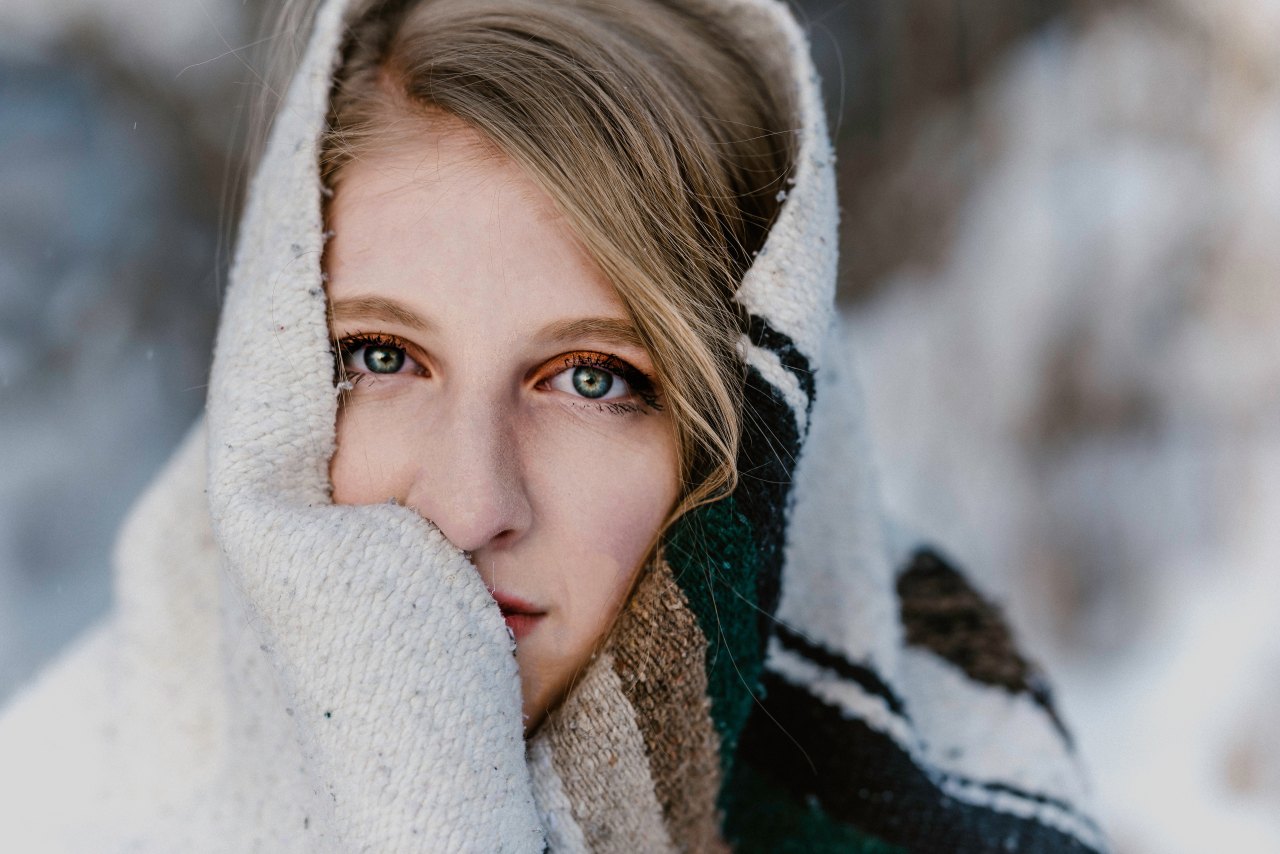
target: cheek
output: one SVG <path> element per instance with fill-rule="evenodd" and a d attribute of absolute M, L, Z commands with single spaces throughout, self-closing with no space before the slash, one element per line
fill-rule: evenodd
<path fill-rule="evenodd" d="M 569 689 L 613 625 L 662 524 L 678 496 L 675 442 L 666 419 L 640 415 L 648 421 L 622 430 L 593 429 L 585 424 L 544 434 L 538 448 L 532 449 L 539 495 L 537 532 L 529 541 L 531 562 L 525 568 L 536 567 L 537 586 L 553 609 L 549 623 L 520 642 L 517 649 L 528 725 L 536 727 L 547 710 Z"/>
<path fill-rule="evenodd" d="M 545 454 L 549 470 L 544 476 L 546 502 L 556 504 L 554 514 L 567 537 L 614 558 L 626 567 L 638 560 L 676 497 L 675 451 L 663 421 L 651 423 L 644 423 L 609 437 L 585 428 L 579 435 L 565 434 L 555 438 L 556 447 Z M 650 416 L 631 416 L 635 418 L 654 418 Z"/>
<path fill-rule="evenodd" d="M 643 415 L 654 422 L 607 438 L 586 431 L 576 437 L 562 434 L 546 455 L 545 490 L 540 515 L 544 524 L 545 547 L 552 551 L 557 603 L 564 609 L 562 626 L 582 655 L 588 654 L 609 626 L 677 496 L 676 452 L 665 421 Z"/>
<path fill-rule="evenodd" d="M 413 413 L 406 411 L 404 402 L 354 399 L 339 406 L 336 427 L 336 449 L 329 468 L 334 504 L 373 504 L 385 502 L 393 498 L 403 503 L 408 489 L 410 472 L 413 466 L 412 436 L 399 434 L 396 425 L 413 424 Z"/>

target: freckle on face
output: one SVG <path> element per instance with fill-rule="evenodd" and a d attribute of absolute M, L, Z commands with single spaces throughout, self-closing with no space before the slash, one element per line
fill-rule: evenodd
<path fill-rule="evenodd" d="M 537 386 L 529 379 L 568 353 L 583 351 L 615 356 L 640 371 L 652 373 L 652 358 L 641 348 L 590 339 L 549 344 L 539 334 L 558 323 L 595 317 L 629 321 L 620 299 L 541 190 L 511 161 L 480 151 L 475 133 L 452 124 L 427 128 L 413 146 L 371 152 L 344 167 L 328 216 L 335 235 L 325 255 L 331 303 L 379 297 L 426 321 L 420 328 L 397 318 L 335 318 L 335 338 L 380 333 L 405 341 L 405 354 L 423 370 L 361 379 L 340 409 L 331 471 L 335 503 L 381 503 L 393 498 L 431 520 L 454 545 L 467 552 L 495 598 L 519 601 L 539 615 L 523 622 L 517 645 L 525 712 L 533 728 L 581 670 L 609 629 L 678 493 L 676 446 L 670 415 L 637 402 L 631 410 L 585 400 L 570 383 Z"/>

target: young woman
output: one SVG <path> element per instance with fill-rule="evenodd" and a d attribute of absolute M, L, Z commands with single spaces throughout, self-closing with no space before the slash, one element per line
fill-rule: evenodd
<path fill-rule="evenodd" d="M 16 787 L 0 803 L 22 805 L 24 850 L 429 851 L 797 850 L 888 851 L 1101 851 L 1068 741 L 1034 670 L 1017 654 L 999 617 L 931 550 L 888 545 L 858 436 L 859 419 L 833 319 L 836 217 L 831 157 L 805 38 L 785 7 L 770 0 L 330 0 L 322 5 L 252 186 L 220 329 L 207 416 L 136 510 L 120 540 L 117 611 L 0 721 L 0 760 Z"/>

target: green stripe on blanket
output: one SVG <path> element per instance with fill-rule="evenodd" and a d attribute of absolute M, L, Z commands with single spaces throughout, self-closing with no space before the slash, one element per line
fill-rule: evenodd
<path fill-rule="evenodd" d="M 727 816 L 725 832 L 734 850 L 740 854 L 756 852 L 777 854 L 907 854 L 904 850 L 829 817 L 816 802 L 800 804 L 784 789 L 773 784 L 745 762 L 739 764 L 732 778 L 724 789 L 721 802 Z"/>
<path fill-rule="evenodd" d="M 759 629 L 757 593 L 758 557 L 751 528 L 731 497 L 693 511 L 677 522 L 667 538 L 664 555 L 707 641 L 706 670 L 714 724 L 721 740 L 720 753 L 723 772 L 729 774 L 741 732 L 759 693 L 764 657 L 764 645 Z"/>

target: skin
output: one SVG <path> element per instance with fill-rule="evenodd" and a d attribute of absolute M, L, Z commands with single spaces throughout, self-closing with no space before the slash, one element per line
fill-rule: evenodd
<path fill-rule="evenodd" d="M 331 476 L 335 504 L 383 503 L 393 499 L 425 517 L 470 558 L 500 604 L 523 599 L 526 616 L 503 610 L 515 634 L 527 732 L 532 731 L 569 688 L 612 625 L 678 496 L 676 441 L 670 416 L 661 408 L 661 389 L 646 386 L 654 364 L 635 336 L 619 297 L 542 192 L 517 166 L 459 123 L 446 120 L 403 142 L 363 155 L 342 168 L 328 217 L 335 234 L 326 251 L 333 332 L 351 388 L 340 407 Z"/>

